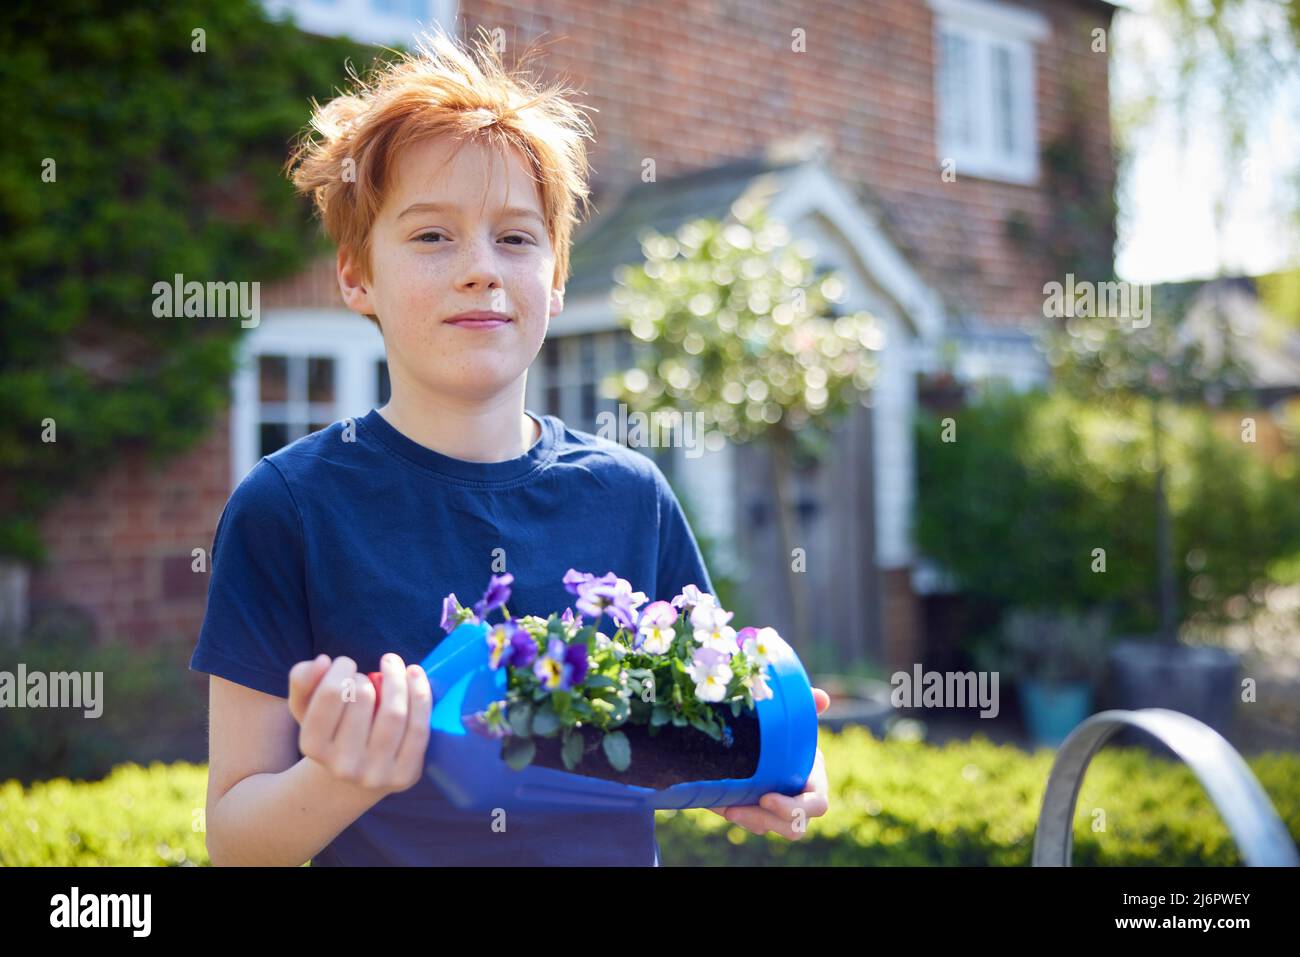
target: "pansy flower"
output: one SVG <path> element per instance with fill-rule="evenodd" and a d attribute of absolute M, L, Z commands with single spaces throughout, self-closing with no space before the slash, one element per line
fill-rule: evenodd
<path fill-rule="evenodd" d="M 702 701 L 711 702 L 721 701 L 726 695 L 727 687 L 733 675 L 726 654 L 711 648 L 704 647 L 696 649 L 692 664 L 685 669 L 695 683 L 696 696 Z"/>
<path fill-rule="evenodd" d="M 734 614 L 717 606 L 697 605 L 691 615 L 691 622 L 694 628 L 694 639 L 703 647 L 712 649 L 728 657 L 737 651 L 736 632 L 728 623 Z"/>
<path fill-rule="evenodd" d="M 552 637 L 549 641 L 546 652 L 538 657 L 533 665 L 533 670 L 542 687 L 547 690 L 568 690 L 585 679 L 588 668 L 587 647 L 581 643 L 566 645 L 561 639 Z"/>
<path fill-rule="evenodd" d="M 471 610 L 462 607 L 454 592 L 450 593 L 443 599 L 442 614 L 440 625 L 444 631 L 449 633 L 466 621 L 477 624 L 478 619 Z"/>
<path fill-rule="evenodd" d="M 536 654 L 536 644 L 531 635 L 517 623 L 513 621 L 507 621 L 492 626 L 486 636 L 489 653 L 489 666 L 494 670 L 504 665 L 526 666 Z"/>
<path fill-rule="evenodd" d="M 492 611 L 508 602 L 511 594 L 510 586 L 513 581 L 513 574 L 507 573 L 500 576 L 493 575 L 482 599 L 473 606 L 474 613 L 480 620 L 486 618 Z"/>
<path fill-rule="evenodd" d="M 668 601 L 655 601 L 642 611 L 633 648 L 649 654 L 662 655 L 667 653 L 675 636 L 675 630 L 672 626 L 676 622 L 677 612 Z"/>

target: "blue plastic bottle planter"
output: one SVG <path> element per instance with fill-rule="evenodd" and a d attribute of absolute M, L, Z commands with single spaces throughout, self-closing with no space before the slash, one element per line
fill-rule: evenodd
<path fill-rule="evenodd" d="M 794 796 L 802 791 L 814 764 L 819 726 L 809 678 L 792 648 L 778 640 L 768 667 L 768 683 L 774 697 L 754 703 L 759 725 L 760 752 L 754 776 L 744 779 L 687 781 L 662 789 L 637 786 L 532 764 L 516 772 L 500 758 L 501 741 L 465 729 L 462 717 L 485 709 L 492 701 L 506 698 L 508 670 L 488 667 L 487 625 L 465 623 L 453 630 L 421 663 L 430 678 L 434 698 L 430 739 L 426 755 L 427 772 L 452 803 L 464 809 L 488 809 L 501 806 L 551 810 L 579 808 L 583 810 L 675 809 L 756 804 L 761 795 L 774 791 Z"/>

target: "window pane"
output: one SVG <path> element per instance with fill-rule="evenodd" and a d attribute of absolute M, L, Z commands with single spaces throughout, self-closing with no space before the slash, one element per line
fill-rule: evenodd
<path fill-rule="evenodd" d="M 280 402 L 287 401 L 287 356 L 263 355 L 258 359 L 259 371 L 259 402 Z"/>
<path fill-rule="evenodd" d="M 940 115 L 945 142 L 966 145 L 973 145 L 974 135 L 970 98 L 973 80 L 971 66 L 971 45 L 969 39 L 950 30 L 942 30 L 940 36 Z"/>
<path fill-rule="evenodd" d="M 269 455 L 288 444 L 289 438 L 288 426 L 283 423 L 273 423 L 263 422 L 260 427 L 259 456 Z"/>
<path fill-rule="evenodd" d="M 307 361 L 308 369 L 308 402 L 334 402 L 334 360 L 320 357 L 309 357 Z"/>
<path fill-rule="evenodd" d="M 391 396 L 391 385 L 388 367 L 385 360 L 381 360 L 376 363 L 376 373 L 377 381 L 376 385 L 377 407 L 389 403 Z"/>
<path fill-rule="evenodd" d="M 994 91 L 999 130 L 997 140 L 1000 151 L 1009 156 L 1016 154 L 1017 133 L 1015 126 L 1015 100 L 1013 88 L 1014 77 L 1012 53 L 1006 46 L 996 46 L 994 50 Z"/>

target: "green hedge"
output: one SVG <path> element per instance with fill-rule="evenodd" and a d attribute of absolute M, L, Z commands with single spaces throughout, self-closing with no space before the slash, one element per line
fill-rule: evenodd
<path fill-rule="evenodd" d="M 954 413 L 922 414 L 917 421 L 918 489 L 914 532 L 919 549 L 955 575 L 965 593 L 1000 610 L 1015 607 L 1081 610 L 1110 604 L 1119 632 L 1151 632 L 1159 622 L 1155 586 L 1157 562 L 1152 441 L 1143 406 L 1128 416 L 1071 398 L 1060 391 L 1015 393 L 991 386 L 970 406 Z M 1170 408 L 1163 412 L 1174 564 L 1180 609 L 1212 621 L 1232 621 L 1231 606 L 1243 598 L 1256 606 L 1265 598 L 1251 586 L 1265 581 L 1293 581 L 1300 553 L 1300 512 L 1292 506 L 1300 495 L 1300 467 L 1294 447 L 1268 460 L 1222 423 L 1215 427 L 1204 409 Z M 1093 571 L 1093 549 L 1106 549 L 1106 573 Z M 955 422 L 955 441 L 946 441 L 941 419 L 950 414 Z"/>
<path fill-rule="evenodd" d="M 658 834 L 665 865 L 1028 865 L 1035 824 L 1053 753 L 1045 749 L 1031 754 L 982 739 L 936 747 L 917 742 L 877 740 L 860 728 L 821 735 L 832 787 L 831 812 L 811 821 L 808 836 L 797 842 L 747 833 L 706 810 L 658 813 Z M 201 827 L 207 772 L 203 764 L 154 764 L 147 768 L 126 764 L 98 783 L 73 783 L 61 778 L 23 788 L 16 780 L 0 785 L 0 865 L 183 865 L 208 863 Z M 1211 802 L 1185 765 L 1153 758 L 1140 749 L 1106 749 L 1094 760 L 1081 790 L 1073 862 L 1080 865 L 1231 865 L 1241 863 L 1232 840 Z M 1294 838 L 1300 837 L 1300 755 L 1270 753 L 1248 761 Z M 1106 831 L 1092 831 L 1095 809 L 1105 810 Z"/>

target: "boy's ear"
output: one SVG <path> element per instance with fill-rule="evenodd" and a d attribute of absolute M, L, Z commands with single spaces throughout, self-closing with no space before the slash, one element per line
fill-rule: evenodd
<path fill-rule="evenodd" d="M 561 312 L 564 306 L 564 300 L 565 288 L 563 285 L 552 289 L 550 308 L 550 316 L 553 317 Z"/>
<path fill-rule="evenodd" d="M 376 311 L 371 300 L 368 288 L 364 283 L 358 266 L 346 251 L 340 248 L 337 255 L 337 278 L 344 303 L 349 309 L 362 315 L 373 315 Z"/>

